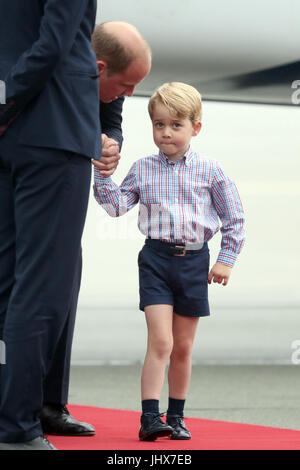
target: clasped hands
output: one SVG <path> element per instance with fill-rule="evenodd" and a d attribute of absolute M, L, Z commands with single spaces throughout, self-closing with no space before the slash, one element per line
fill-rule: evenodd
<path fill-rule="evenodd" d="M 115 171 L 118 165 L 120 158 L 120 151 L 118 143 L 114 139 L 110 138 L 105 134 L 102 134 L 102 154 L 100 160 L 96 160 L 92 159 L 92 164 L 100 170 L 100 174 L 104 177 L 108 177 L 112 175 Z"/>

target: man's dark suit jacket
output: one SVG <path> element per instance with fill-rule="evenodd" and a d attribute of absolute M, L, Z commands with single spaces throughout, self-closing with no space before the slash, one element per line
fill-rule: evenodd
<path fill-rule="evenodd" d="M 19 142 L 25 145 L 63 149 L 94 158 L 101 158 L 101 130 L 99 116 L 99 100 L 98 73 L 95 55 L 91 47 L 91 36 L 95 23 L 97 0 L 0 0 L 0 79 L 6 83 L 6 104 L 0 106 L 0 126 L 6 125 L 17 116 L 22 122 L 20 127 Z M 104 114 L 110 121 L 106 127 L 120 129 L 123 98 L 112 103 Z M 120 137 L 120 132 L 116 131 L 116 138 Z"/>

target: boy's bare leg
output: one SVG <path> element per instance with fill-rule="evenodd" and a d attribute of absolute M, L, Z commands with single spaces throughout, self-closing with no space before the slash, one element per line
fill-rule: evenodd
<path fill-rule="evenodd" d="M 174 313 L 173 324 L 173 338 L 174 344 L 170 359 L 170 364 L 168 373 L 169 389 L 169 396 L 176 399 L 183 400 L 186 398 L 191 375 L 192 353 L 193 344 L 199 319 L 198 317 L 186 317 Z"/>
<path fill-rule="evenodd" d="M 159 400 L 163 385 L 166 365 L 169 359 L 173 346 L 172 330 L 173 318 L 173 305 L 159 304 L 161 305 L 152 305 L 145 307 L 145 313 L 148 330 L 148 339 L 147 350 L 143 367 L 141 381 L 141 396 L 142 400 L 155 399 Z"/>

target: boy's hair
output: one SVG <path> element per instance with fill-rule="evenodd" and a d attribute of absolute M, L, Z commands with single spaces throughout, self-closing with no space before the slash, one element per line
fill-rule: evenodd
<path fill-rule="evenodd" d="M 202 119 L 202 102 L 200 93 L 193 87 L 184 83 L 178 82 L 172 82 L 164 84 L 157 89 L 151 97 L 148 106 L 149 115 L 152 119 L 154 109 L 156 104 L 160 103 L 167 107 L 171 113 L 180 118 L 189 118 L 194 125 Z"/>

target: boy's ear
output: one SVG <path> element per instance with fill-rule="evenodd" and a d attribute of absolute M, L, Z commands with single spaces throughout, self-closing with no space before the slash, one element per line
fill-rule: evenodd
<path fill-rule="evenodd" d="M 104 71 L 107 70 L 107 64 L 106 62 L 101 60 L 97 60 L 97 63 L 99 75 L 103 74 Z"/>
<path fill-rule="evenodd" d="M 198 134 L 200 131 L 202 126 L 202 122 L 200 121 L 199 121 L 192 127 L 194 127 L 193 136 L 199 135 Z"/>

